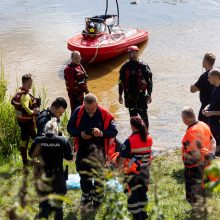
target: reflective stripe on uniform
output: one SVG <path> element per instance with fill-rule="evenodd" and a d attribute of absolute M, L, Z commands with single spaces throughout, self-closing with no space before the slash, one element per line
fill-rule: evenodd
<path fill-rule="evenodd" d="M 134 208 L 139 207 L 139 209 L 141 205 L 141 207 L 145 207 L 148 202 L 149 201 L 143 201 L 145 202 L 140 202 L 129 204 L 128 203 L 128 208 Z"/>
<path fill-rule="evenodd" d="M 141 154 L 133 155 L 139 160 L 143 160 L 149 158 L 150 158 L 151 155 L 150 152 L 148 154 L 140 155 Z"/>
<path fill-rule="evenodd" d="M 90 193 L 86 193 L 82 192 L 81 200 L 82 202 L 86 200 L 89 200 L 90 198 Z"/>
<path fill-rule="evenodd" d="M 14 100 L 13 99 L 13 104 L 18 105 L 22 106 L 21 105 L 21 103 Z"/>
<path fill-rule="evenodd" d="M 134 148 L 136 149 L 132 148 L 131 150 L 131 153 L 138 153 L 149 150 L 150 151 L 151 151 L 151 147 L 143 147 L 141 148 Z"/>
<path fill-rule="evenodd" d="M 139 212 L 143 211 L 143 208 L 139 208 L 134 210 L 128 209 L 130 213 L 135 214 L 139 213 Z"/>
<path fill-rule="evenodd" d="M 21 116 L 21 117 L 16 114 L 17 119 L 32 119 L 34 117 L 30 116 L 26 116 L 28 117 Z"/>
<path fill-rule="evenodd" d="M 102 198 L 96 198 L 98 197 L 94 196 L 92 198 L 93 201 L 100 202 L 100 204 L 103 200 L 104 196 L 100 197 Z"/>
<path fill-rule="evenodd" d="M 102 202 L 104 197 L 104 193 L 100 193 L 102 194 L 93 194 L 92 196 L 92 200 L 98 202 Z"/>
<path fill-rule="evenodd" d="M 148 167 L 150 164 L 150 162 L 146 163 L 142 163 L 140 166 L 143 168 L 144 167 Z"/>
<path fill-rule="evenodd" d="M 133 157 L 129 162 L 128 165 L 129 169 L 132 165 L 132 163 L 134 163 L 137 159 Z"/>

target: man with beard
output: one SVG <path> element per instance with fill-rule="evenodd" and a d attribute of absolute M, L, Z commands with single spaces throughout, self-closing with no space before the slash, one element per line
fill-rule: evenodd
<path fill-rule="evenodd" d="M 129 61 L 124 64 L 120 69 L 119 84 L 119 103 L 122 104 L 123 102 L 122 94 L 124 93 L 125 107 L 129 109 L 130 117 L 140 115 L 144 122 L 148 130 L 149 124 L 147 111 L 148 105 L 152 100 L 151 96 L 153 84 L 152 81 L 152 73 L 148 65 L 144 64 L 138 60 L 139 50 L 137 46 L 131 46 L 127 49 Z"/>

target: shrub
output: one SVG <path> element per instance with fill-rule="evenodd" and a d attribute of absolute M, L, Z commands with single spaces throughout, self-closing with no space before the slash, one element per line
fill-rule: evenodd
<path fill-rule="evenodd" d="M 6 159 L 7 161 L 10 157 L 15 151 L 16 148 L 19 140 L 19 130 L 15 116 L 14 110 L 9 100 L 6 100 L 7 82 L 5 79 L 4 74 L 4 67 L 2 63 L 2 58 L 1 60 L 1 64 L 0 83 L 0 156 L 1 161 Z"/>

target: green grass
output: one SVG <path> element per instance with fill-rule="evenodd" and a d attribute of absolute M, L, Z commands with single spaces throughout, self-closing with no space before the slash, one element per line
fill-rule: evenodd
<path fill-rule="evenodd" d="M 183 167 L 179 151 L 159 156 L 153 160 L 151 168 L 151 181 L 148 194 L 149 198 L 149 204 L 147 209 L 151 219 L 160 219 L 157 217 L 161 215 L 161 219 L 189 219 L 189 216 L 185 212 L 191 208 L 185 199 L 185 194 L 183 174 Z M 22 182 L 22 165 L 19 158 L 14 160 L 0 167 L 0 206 L 3 211 L 0 212 L 0 219 L 7 219 L 5 210 L 13 206 L 19 200 L 17 195 Z M 27 188 L 28 194 L 27 208 L 24 210 L 20 209 L 19 212 L 24 216 L 28 216 L 28 219 L 34 219 L 34 217 L 37 213 L 38 209 L 38 201 L 33 181 L 31 181 L 32 175 L 31 169 Z M 126 196 L 122 193 L 118 194 L 108 193 L 109 198 L 107 198 L 96 215 L 96 219 L 99 220 L 103 219 L 106 208 L 112 209 L 112 213 L 117 212 L 117 207 L 120 201 L 121 206 L 126 211 Z M 79 216 L 79 203 L 81 194 L 80 190 L 70 190 L 66 196 L 71 202 L 64 205 L 65 217 L 64 219 L 69 220 L 77 219 L 76 216 Z M 213 195 L 208 198 L 208 208 L 209 212 L 208 219 L 213 220 L 219 219 L 220 213 L 219 209 L 220 201 L 220 195 L 217 193 L 213 193 Z M 73 162 L 66 162 L 69 166 L 69 173 L 75 173 L 75 166 Z M 123 211 L 125 217 L 129 220 L 129 214 L 125 211 Z M 90 219 L 87 215 L 86 219 Z M 123 219 L 122 217 L 117 219 Z"/>
<path fill-rule="evenodd" d="M 19 139 L 19 128 L 16 122 L 13 108 L 8 100 L 6 100 L 7 82 L 4 77 L 4 67 L 1 60 L 0 85 L 0 205 L 1 209 L 0 216 L 0 220 L 8 219 L 9 214 L 11 219 L 15 220 L 28 219 L 33 220 L 38 211 L 38 197 L 35 190 L 33 170 L 31 167 L 24 173 L 23 167 L 20 156 L 16 150 Z M 189 219 L 189 217 L 185 212 L 191 208 L 185 199 L 185 194 L 183 174 L 183 167 L 180 154 L 180 150 L 172 153 L 162 155 L 155 158 L 152 163 L 151 170 L 151 180 L 148 193 L 149 203 L 147 209 L 151 220 L 165 219 L 182 220 Z M 122 193 L 117 193 L 107 188 L 105 199 L 96 216 L 96 220 L 111 220 L 130 219 L 129 214 L 126 208 L 126 196 Z M 81 190 L 72 190 L 67 193 L 66 198 L 67 203 L 64 204 L 64 214 L 66 220 L 80 219 L 79 206 Z M 207 200 L 209 214 L 207 219 L 214 220 L 218 220 L 220 215 L 220 195 L 216 192 L 211 195 Z M 65 114 L 60 125 L 62 133 L 66 135 L 66 126 L 69 116 Z M 42 107 L 45 108 L 48 102 L 47 95 L 47 91 L 44 87 L 41 94 L 42 102 Z M 69 166 L 69 173 L 75 173 L 76 171 L 74 162 L 66 162 Z M 83 218 L 87 220 L 92 219 L 91 214 Z M 22 209 L 21 199 L 24 205 Z M 86 209 L 83 214 L 86 215 Z M 20 216 L 17 219 L 15 215 Z"/>
<path fill-rule="evenodd" d="M 0 162 L 7 160 L 14 157 L 17 149 L 17 147 L 19 140 L 19 130 L 15 116 L 15 114 L 14 109 L 9 100 L 6 99 L 6 95 L 8 82 L 5 78 L 4 66 L 1 58 L 0 62 L 1 60 L 0 69 L 1 67 L 0 74 Z"/>
<path fill-rule="evenodd" d="M 154 213 L 163 214 L 165 219 L 176 219 L 180 220 L 189 218 L 190 216 L 186 214 L 186 210 L 190 210 L 190 206 L 185 199 L 184 175 L 183 174 L 183 165 L 181 159 L 180 150 L 172 153 L 167 154 L 158 157 L 153 161 L 151 169 L 151 181 L 149 193 L 150 201 L 148 206 L 148 210 L 152 219 L 157 219 L 154 217 Z M 217 211 L 220 204 L 220 195 L 214 192 L 211 197 L 207 199 L 208 211 L 210 212 L 207 218 L 215 220 L 219 219 L 220 211 Z"/>

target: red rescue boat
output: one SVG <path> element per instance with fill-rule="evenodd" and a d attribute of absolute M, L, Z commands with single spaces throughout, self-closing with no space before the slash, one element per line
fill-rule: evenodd
<path fill-rule="evenodd" d="M 148 40 L 148 32 L 141 30 L 133 28 L 127 28 L 127 29 L 119 27 L 119 9 L 118 11 L 118 15 L 106 15 L 108 14 L 86 18 L 85 21 L 85 28 L 81 34 L 72 37 L 68 39 L 67 46 L 70 51 L 76 50 L 80 52 L 82 57 L 85 62 L 90 63 L 95 63 L 103 61 L 115 57 L 124 53 L 127 51 L 127 47 L 132 45 L 136 45 L 143 42 Z M 116 25 L 116 20 L 118 21 Z M 117 6 L 118 9 L 118 3 Z"/>

